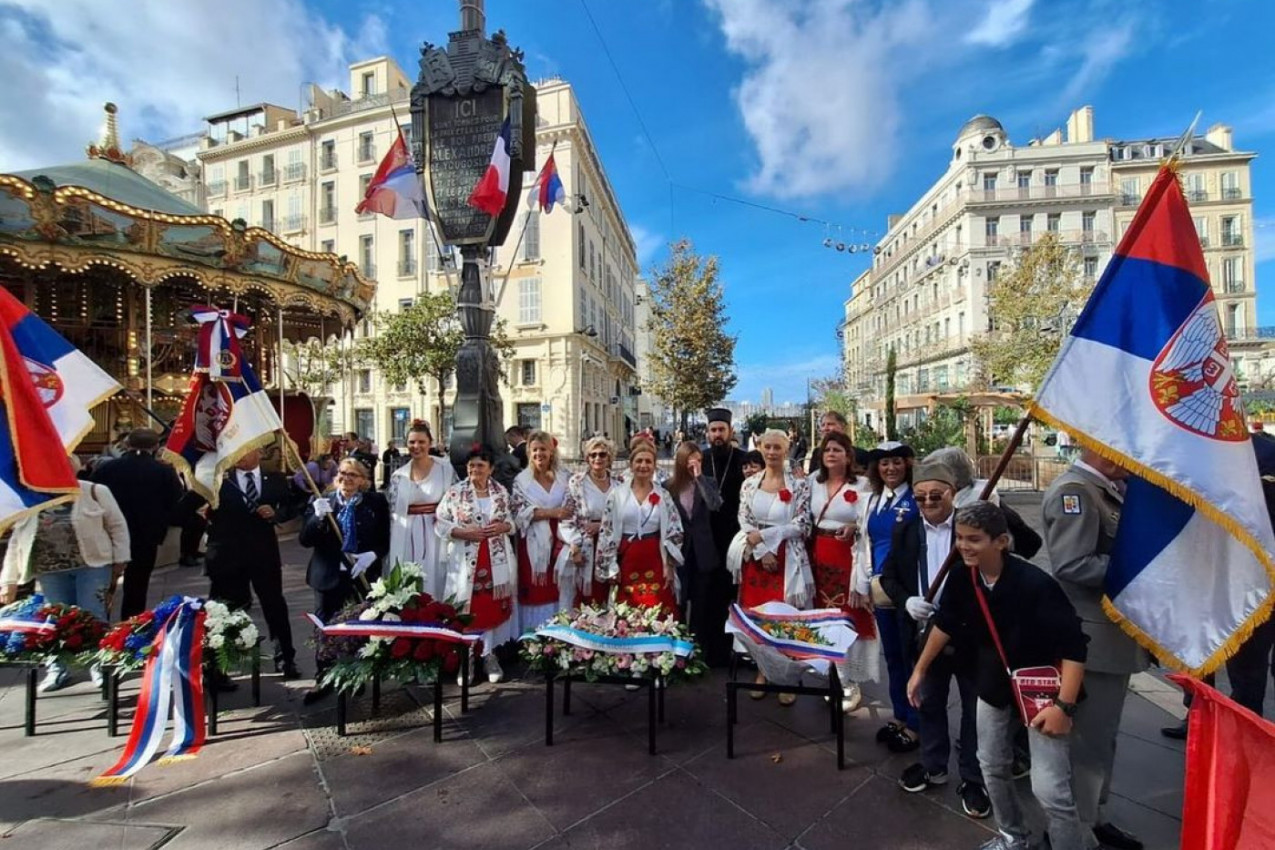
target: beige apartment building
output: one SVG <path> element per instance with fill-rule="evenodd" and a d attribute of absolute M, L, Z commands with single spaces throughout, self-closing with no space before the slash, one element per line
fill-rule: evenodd
<path fill-rule="evenodd" d="M 545 215 L 523 202 L 506 244 L 492 253 L 490 275 L 499 313 L 517 347 L 502 392 L 506 422 L 548 429 L 560 437 L 567 456 L 576 456 L 583 436 L 604 432 L 617 439 L 638 426 L 635 321 L 637 263 L 635 246 L 571 86 L 557 79 L 538 83 L 537 169 L 552 151 L 570 203 Z M 393 311 L 410 304 L 418 294 L 458 286 L 457 254 L 437 248 L 426 220 L 397 220 L 354 212 L 400 125 L 410 140 L 409 79 L 393 59 L 381 57 L 350 66 L 350 94 L 309 87 L 309 107 L 302 113 L 266 103 L 211 115 L 199 152 L 208 210 L 270 229 L 298 247 L 350 256 L 378 284 L 377 309 Z M 440 393 L 445 394 L 448 422 L 453 390 L 428 380 L 417 387 L 390 387 L 374 369 L 358 367 L 342 385 L 329 388 L 328 424 L 334 431 L 355 430 L 382 446 L 390 439 L 401 439 L 411 418 L 423 417 L 437 423 Z M 524 175 L 524 193 L 536 175 Z M 371 332 L 367 322 L 355 334 Z M 350 347 L 352 339 L 332 343 Z"/>
<path fill-rule="evenodd" d="M 890 217 L 886 234 L 874 248 L 873 264 L 853 281 L 841 333 L 846 381 L 858 398 L 861 421 L 880 429 L 884 407 L 886 356 L 891 347 L 896 351 L 896 412 L 903 428 L 916 423 L 939 397 L 967 393 L 979 376 L 969 348 L 971 338 L 989 329 L 988 284 L 1014 263 L 1016 254 L 1050 232 L 1077 252 L 1082 273 L 1094 281 L 1100 276 L 1159 164 L 1176 141 L 1172 139 L 1125 141 L 1095 139 L 1093 108 L 1087 106 L 1071 114 L 1065 129 L 1017 147 L 997 120 L 980 114 L 959 130 L 946 171 L 905 214 Z M 1257 337 L 1249 166 L 1255 154 L 1234 151 L 1230 128 L 1218 125 L 1192 143 L 1183 160 L 1182 175 L 1202 242 L 1220 309 L 1241 374 L 1252 378 L 1269 373 L 1268 345 Z M 1070 317 L 1052 317 L 1064 332 Z M 1031 387 L 1006 388 L 1030 393 Z"/>

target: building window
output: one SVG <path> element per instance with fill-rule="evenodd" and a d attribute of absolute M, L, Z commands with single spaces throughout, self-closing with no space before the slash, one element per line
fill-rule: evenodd
<path fill-rule="evenodd" d="M 1085 241 L 1092 241 L 1096 220 L 1096 212 L 1090 211 L 1084 211 L 1082 214 L 1082 227 L 1083 237 Z"/>
<path fill-rule="evenodd" d="M 1024 215 L 1020 217 L 1020 232 L 1023 244 L 1030 244 L 1033 230 L 1033 220 L 1032 216 Z"/>
<path fill-rule="evenodd" d="M 415 275 L 417 271 L 417 261 L 415 245 L 415 229 L 406 229 L 399 232 L 399 248 L 398 275 L 402 277 Z"/>
<path fill-rule="evenodd" d="M 1061 214 L 1053 213 L 1047 215 L 1047 230 L 1052 233 L 1060 233 L 1061 229 Z"/>
<path fill-rule="evenodd" d="M 1092 190 L 1094 171 L 1094 167 L 1081 167 L 1080 172 L 1080 182 L 1082 194 L 1090 194 Z"/>
<path fill-rule="evenodd" d="M 360 260 L 362 272 L 364 276 L 370 279 L 375 279 L 376 275 L 376 269 L 374 259 L 374 237 L 371 235 L 364 235 L 360 237 Z"/>
<path fill-rule="evenodd" d="M 523 360 L 521 363 L 521 384 L 524 386 L 534 386 L 536 383 L 536 360 Z"/>
<path fill-rule="evenodd" d="M 1140 186 L 1138 178 L 1126 178 L 1121 181 L 1120 188 L 1122 206 L 1136 206 L 1140 200 Z"/>
<path fill-rule="evenodd" d="M 395 407 L 390 409 L 390 439 L 401 441 L 405 441 L 407 434 L 407 430 L 410 420 L 410 409 L 405 407 Z"/>
<path fill-rule="evenodd" d="M 1086 279 L 1092 280 L 1097 277 L 1098 261 L 1097 257 L 1085 257 L 1083 261 L 1083 274 Z"/>
<path fill-rule="evenodd" d="M 1194 216 L 1193 222 L 1201 243 L 1201 247 L 1209 247 L 1208 233 L 1207 218 L 1203 216 Z"/>
<path fill-rule="evenodd" d="M 284 176 L 286 181 L 292 182 L 303 179 L 305 175 L 305 167 L 302 161 L 302 150 L 298 147 L 294 147 L 288 151 L 288 161 Z"/>
<path fill-rule="evenodd" d="M 527 278 L 519 281 L 519 324 L 535 324 L 541 322 L 541 282 L 539 278 Z"/>
<path fill-rule="evenodd" d="M 261 204 L 261 227 L 272 232 L 275 228 L 274 200 L 263 200 Z"/>
<path fill-rule="evenodd" d="M 336 239 L 325 239 L 319 243 L 319 250 L 326 254 L 336 254 Z"/>
<path fill-rule="evenodd" d="M 357 380 L 358 392 L 363 393 L 370 393 L 372 389 L 371 369 L 362 369 L 357 371 Z"/>
<path fill-rule="evenodd" d="M 532 211 L 527 217 L 526 223 L 523 235 L 523 260 L 540 260 L 540 216 L 536 211 Z"/>
<path fill-rule="evenodd" d="M 588 274 L 591 281 L 597 281 L 595 245 L 590 238 L 588 246 L 589 259 Z"/>
<path fill-rule="evenodd" d="M 1242 195 L 1237 172 L 1223 172 L 1221 175 L 1221 184 L 1222 198 L 1225 200 L 1235 200 L 1241 198 Z"/>
<path fill-rule="evenodd" d="M 541 406 L 537 403 L 518 403 L 516 406 L 516 413 L 518 424 L 524 428 L 531 430 L 539 430 L 541 427 Z"/>
<path fill-rule="evenodd" d="M 376 94 L 376 76 L 374 71 L 370 71 L 362 73 L 361 86 L 361 91 L 362 97 L 367 97 Z"/>
<path fill-rule="evenodd" d="M 999 221 L 999 217 L 990 217 L 985 220 L 985 227 L 986 245 L 993 246 L 998 244 Z"/>
<path fill-rule="evenodd" d="M 1240 271 L 1240 259 L 1236 257 L 1231 257 L 1223 260 L 1222 266 L 1224 291 L 1230 294 L 1243 293 L 1244 285 Z"/>
<path fill-rule="evenodd" d="M 323 170 L 331 170 L 337 167 L 336 149 L 334 140 L 326 140 L 321 143 L 320 154 L 320 168 Z"/>
<path fill-rule="evenodd" d="M 989 284 L 995 282 L 998 278 L 1001 265 L 999 262 L 993 262 L 988 264 L 987 272 L 987 276 Z"/>
<path fill-rule="evenodd" d="M 375 149 L 372 131 L 367 131 L 359 133 L 358 142 L 358 162 L 362 163 L 374 161 L 375 157 Z"/>
<path fill-rule="evenodd" d="M 320 207 L 319 211 L 320 223 L 329 224 L 334 222 L 336 218 L 335 191 L 335 184 L 332 180 L 321 184 L 320 189 Z"/>
<path fill-rule="evenodd" d="M 1053 197 L 1056 193 L 1056 188 L 1058 184 L 1059 171 L 1056 169 L 1047 169 L 1044 174 L 1044 184 L 1046 188 L 1046 197 Z"/>
<path fill-rule="evenodd" d="M 375 412 L 371 409 L 361 408 L 354 411 L 355 424 L 354 429 L 360 438 L 373 441 L 375 440 Z"/>
<path fill-rule="evenodd" d="M 251 187 L 251 180 L 249 170 L 249 164 L 247 160 L 242 160 L 237 163 L 237 174 L 235 180 L 235 189 L 238 191 L 245 191 Z"/>
<path fill-rule="evenodd" d="M 368 188 L 373 176 L 372 174 L 364 174 L 359 176 L 359 199 L 361 201 L 367 197 Z M 371 218 L 374 214 L 372 211 L 361 213 L 360 218 Z"/>
<path fill-rule="evenodd" d="M 1018 171 L 1016 177 L 1017 183 L 1017 187 L 1021 189 L 1028 189 L 1031 184 L 1032 171 Z"/>
<path fill-rule="evenodd" d="M 1224 246 L 1234 247 L 1243 245 L 1242 234 L 1240 224 L 1241 220 L 1239 216 L 1224 216 L 1221 220 L 1221 232 L 1222 242 Z"/>
<path fill-rule="evenodd" d="M 587 269 L 586 258 L 586 238 L 583 223 L 579 223 L 578 228 L 579 260 L 580 269 L 583 271 Z"/>

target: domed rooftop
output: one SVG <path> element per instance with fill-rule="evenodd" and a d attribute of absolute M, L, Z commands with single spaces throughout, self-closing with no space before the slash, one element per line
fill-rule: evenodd
<path fill-rule="evenodd" d="M 962 138 L 969 135 L 991 131 L 995 131 L 1004 134 L 1005 130 L 999 121 L 985 114 L 980 114 L 973 117 L 964 124 L 958 133 L 958 138 Z"/>

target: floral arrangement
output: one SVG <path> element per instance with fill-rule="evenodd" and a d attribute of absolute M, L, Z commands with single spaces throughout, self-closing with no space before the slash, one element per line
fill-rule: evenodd
<path fill-rule="evenodd" d="M 0 621 L 52 624 L 54 628 L 40 631 L 15 629 L 0 631 L 0 652 L 6 660 L 40 662 L 56 659 L 65 665 L 81 665 L 91 662 L 94 651 L 106 630 L 107 624 L 80 607 L 46 602 L 41 594 L 35 595 L 0 609 Z"/>
<path fill-rule="evenodd" d="M 659 675 L 669 680 L 701 675 L 706 669 L 687 627 L 658 607 L 644 607 L 618 602 L 613 608 L 585 605 L 578 609 L 558 613 L 533 634 L 522 639 L 521 654 L 533 670 L 547 671 L 552 670 L 583 675 L 589 682 L 603 676 L 638 677 Z M 657 651 L 622 651 L 599 648 L 599 644 L 588 640 L 589 636 L 636 639 L 654 637 L 667 639 L 668 647 Z M 674 642 L 691 647 L 688 653 L 679 653 L 671 647 Z"/>
<path fill-rule="evenodd" d="M 405 681 L 432 682 L 439 674 L 456 674 L 466 645 L 429 636 L 399 636 L 393 637 L 320 634 L 317 639 L 318 659 L 328 665 L 320 683 L 342 691 L 352 691 L 375 677 Z M 418 564 L 400 562 L 371 586 L 366 599 L 346 606 L 328 625 L 343 623 L 387 623 L 429 626 L 461 632 L 472 618 L 459 614 L 454 606 L 420 591 L 422 571 Z"/>
<path fill-rule="evenodd" d="M 129 672 L 141 669 L 152 653 L 155 638 L 161 626 L 167 622 L 183 601 L 182 596 L 172 596 L 153 609 L 142 612 L 112 627 L 100 641 L 96 660 L 103 665 L 116 667 L 122 672 Z"/>
<path fill-rule="evenodd" d="M 832 642 L 809 624 L 798 621 L 784 621 L 755 618 L 753 622 L 770 636 L 778 639 L 795 641 L 818 646 L 831 646 Z"/>
<path fill-rule="evenodd" d="M 206 612 L 204 646 L 211 653 L 221 671 L 226 672 L 243 668 L 258 652 L 259 632 L 251 617 L 246 611 L 229 609 L 224 603 L 209 599 L 203 608 Z"/>

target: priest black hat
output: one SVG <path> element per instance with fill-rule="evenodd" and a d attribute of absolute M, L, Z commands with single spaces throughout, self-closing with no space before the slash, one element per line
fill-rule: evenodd
<path fill-rule="evenodd" d="M 726 408 L 716 407 L 718 408 L 711 408 L 706 410 L 706 418 L 708 423 L 717 422 L 724 422 L 729 425 L 732 421 L 732 414 L 730 410 Z"/>

